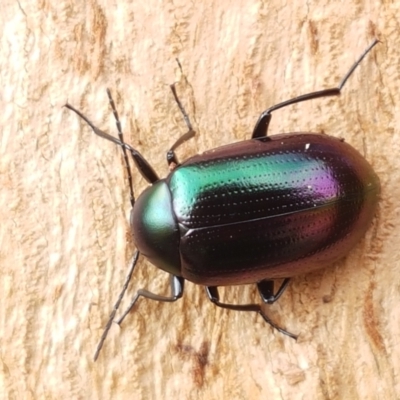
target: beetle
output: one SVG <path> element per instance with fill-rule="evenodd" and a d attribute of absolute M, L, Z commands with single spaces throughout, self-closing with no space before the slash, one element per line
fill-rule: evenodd
<path fill-rule="evenodd" d="M 78 114 L 93 130 L 96 134 L 122 147 L 127 172 L 132 209 L 130 222 L 137 249 L 124 287 L 115 305 L 95 353 L 96 360 L 113 321 L 141 252 L 155 266 L 171 275 L 171 296 L 162 296 L 143 289 L 138 290 L 127 311 L 116 323 L 120 323 L 140 297 L 163 302 L 174 302 L 183 296 L 185 279 L 205 287 L 208 298 L 216 305 L 226 309 L 258 313 L 268 324 L 296 340 L 297 336 L 281 328 L 272 322 L 258 304 L 231 304 L 220 301 L 218 286 L 237 285 L 255 283 L 264 303 L 271 304 L 278 300 L 287 287 L 291 277 L 324 267 L 345 256 L 364 235 L 375 213 L 380 193 L 380 182 L 372 167 L 359 152 L 343 140 L 321 133 L 288 133 L 266 136 L 273 111 L 300 102 L 323 97 L 339 95 L 345 83 L 366 55 L 379 41 L 375 40 L 364 52 L 345 75 L 338 87 L 309 93 L 280 103 L 262 112 L 255 126 L 251 139 L 217 148 L 192 157 L 180 164 L 174 151 L 183 143 L 195 135 L 189 118 L 176 93 L 175 85 L 171 85 L 172 93 L 188 127 L 188 132 L 178 139 L 166 155 L 171 171 L 166 178 L 160 179 L 148 161 L 136 150 L 124 141 L 119 117 L 111 93 L 107 90 L 110 103 L 117 124 L 118 138 L 101 131 L 84 115 L 67 102 L 66 107 Z M 128 152 L 140 173 L 151 184 L 135 201 Z M 284 279 L 278 290 L 274 291 L 274 279 Z"/>

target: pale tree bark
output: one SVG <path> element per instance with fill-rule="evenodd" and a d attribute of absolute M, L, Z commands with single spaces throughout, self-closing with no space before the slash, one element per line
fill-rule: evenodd
<path fill-rule="evenodd" d="M 23 0 L 3 2 L 0 9 L 1 33 L 0 71 L 1 133 L 0 328 L 1 342 L 0 397 L 12 399 L 316 399 L 393 399 L 398 398 L 400 365 L 399 260 L 400 221 L 399 58 L 399 6 L 394 2 L 346 2 L 332 1 L 283 3 L 279 1 L 140 1 L 40 2 Z M 140 151 L 162 177 L 169 173 L 164 155 L 173 142 L 186 128 L 168 86 L 176 80 L 178 93 L 191 118 L 198 135 L 177 151 L 181 160 L 217 146 L 248 138 L 260 112 L 273 104 L 310 91 L 336 86 L 346 71 L 375 37 L 381 41 L 349 80 L 340 97 L 312 101 L 275 112 L 269 133 L 304 131 L 323 132 L 346 140 L 366 156 L 382 180 L 382 198 L 376 218 L 366 236 L 346 259 L 320 272 L 295 278 L 281 300 L 267 310 L 272 319 L 300 337 L 297 342 L 274 331 L 255 315 L 218 309 L 209 302 L 202 287 L 187 283 L 183 298 L 173 305 L 142 300 L 120 327 L 113 325 L 97 363 L 92 362 L 94 350 L 123 282 L 134 248 L 130 233 L 128 192 L 120 149 L 96 136 L 71 112 L 62 107 L 67 101 L 83 111 L 97 126 L 115 135 L 116 131 L 105 90 L 109 86 L 114 94 L 127 141 Z M 167 293 L 169 277 L 141 259 L 122 309 L 136 290 L 142 286 L 159 293 Z M 259 302 L 254 286 L 222 289 L 223 297 L 233 302 Z M 135 170 L 134 187 L 138 195 L 147 185 Z M 182 74 L 174 58 L 182 63 Z"/>

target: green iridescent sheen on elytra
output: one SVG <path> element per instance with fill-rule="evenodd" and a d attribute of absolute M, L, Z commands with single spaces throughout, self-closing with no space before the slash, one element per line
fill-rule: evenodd
<path fill-rule="evenodd" d="M 347 196 L 359 195 L 360 188 L 356 179 L 344 191 L 342 185 L 337 185 L 341 175 L 348 173 L 345 164 L 337 166 L 337 154 L 331 156 L 328 152 L 320 156 L 320 150 L 311 146 L 301 154 L 297 150 L 282 152 L 273 152 L 248 156 L 240 158 L 222 158 L 199 164 L 193 163 L 177 169 L 171 175 L 169 184 L 172 195 L 174 212 L 183 225 L 190 227 L 202 225 L 211 225 L 226 217 L 226 213 L 235 215 L 234 222 L 284 213 L 321 206 Z M 331 163 L 335 163 L 335 168 L 331 168 Z"/>

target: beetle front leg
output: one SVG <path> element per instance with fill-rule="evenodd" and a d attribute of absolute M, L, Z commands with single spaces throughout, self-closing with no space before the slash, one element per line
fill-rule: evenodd
<path fill-rule="evenodd" d="M 206 286 L 206 291 L 209 299 L 217 306 L 226 309 L 238 311 L 255 312 L 262 316 L 265 322 L 266 322 L 275 329 L 284 334 L 296 340 L 297 336 L 281 328 L 274 323 L 263 311 L 259 305 L 255 304 L 242 304 L 244 305 L 222 303 L 219 296 L 218 287 L 214 286 Z M 279 293 L 281 289 L 277 292 Z"/>

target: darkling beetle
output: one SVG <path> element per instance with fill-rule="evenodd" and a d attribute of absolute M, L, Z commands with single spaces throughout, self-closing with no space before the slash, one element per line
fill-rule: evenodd
<path fill-rule="evenodd" d="M 109 89 L 107 92 L 118 130 L 118 139 L 96 128 L 87 117 L 70 105 L 65 106 L 77 114 L 93 129 L 94 133 L 122 147 L 127 172 L 131 205 L 131 226 L 137 249 L 125 284 L 111 314 L 94 356 L 96 361 L 141 253 L 153 264 L 171 275 L 171 295 L 166 297 L 142 289 L 138 290 L 128 309 L 116 323 L 120 324 L 140 296 L 162 302 L 173 302 L 182 297 L 185 279 L 204 286 L 208 297 L 215 305 L 230 310 L 256 312 L 275 329 L 293 338 L 297 337 L 274 324 L 257 304 L 228 304 L 220 301 L 218 286 L 255 283 L 264 303 L 271 304 L 278 300 L 288 285 L 290 277 L 324 267 L 343 257 L 363 236 L 371 222 L 377 206 L 380 190 L 379 179 L 370 165 L 359 152 L 342 140 L 324 134 L 308 133 L 289 133 L 267 136 L 272 111 L 300 102 L 318 98 L 339 95 L 345 83 L 366 55 L 379 41 L 375 40 L 364 52 L 346 74 L 338 87 L 309 93 L 280 103 L 262 112 L 255 126 L 251 139 L 217 148 L 179 163 L 175 154 L 176 149 L 195 134 L 188 116 L 176 93 L 175 86 L 171 85 L 172 93 L 188 127 L 188 132 L 179 138 L 167 153 L 167 161 L 172 170 L 165 179 L 160 179 L 143 156 L 124 141 L 118 114 Z M 130 167 L 127 151 L 141 174 L 151 185 L 135 201 Z M 284 278 L 283 282 L 274 295 L 274 280 Z"/>

